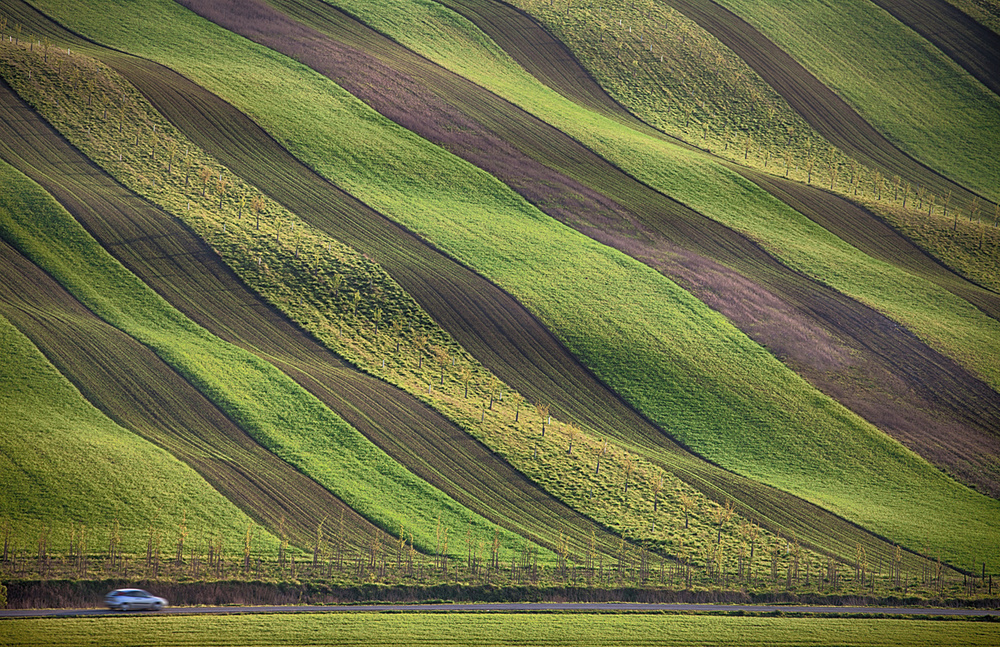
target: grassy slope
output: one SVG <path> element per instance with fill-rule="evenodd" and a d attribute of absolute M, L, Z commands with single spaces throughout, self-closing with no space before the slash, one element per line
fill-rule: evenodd
<path fill-rule="evenodd" d="M 328 83 L 291 62 L 211 28 L 174 7 L 148 2 L 141 15 L 128 14 L 120 33 L 99 19 L 109 6 L 70 13 L 52 6 L 55 15 L 88 33 L 166 61 L 246 109 L 304 157 L 359 196 L 420 231 L 519 294 L 609 381 L 626 374 L 622 390 L 655 414 L 672 432 L 699 440 L 708 455 L 805 494 L 862 523 L 917 547 L 923 543 L 946 550 L 954 538 L 942 529 L 960 523 L 970 528 L 967 544 L 948 553 L 965 559 L 975 546 L 994 541 L 987 519 L 996 518 L 996 504 L 952 484 L 924 463 L 808 387 L 725 322 L 651 270 L 552 223 L 495 181 L 383 120 Z M 754 450 L 761 463 L 750 463 L 740 451 Z M 210 55 L 189 45 L 212 41 Z M 773 450 L 779 446 L 799 448 L 797 455 Z M 567 277 L 560 267 L 575 266 L 576 274 Z M 954 522 L 943 521 L 941 514 L 956 514 Z M 644 294 L 642 304 L 629 295 Z M 852 445 L 854 457 L 842 449 Z M 886 505 L 873 503 L 879 495 Z M 814 433 L 801 434 L 804 425 Z"/>
<path fill-rule="evenodd" d="M 862 302 L 906 326 L 934 348 L 968 366 L 996 389 L 1000 384 L 1000 365 L 991 352 L 1000 337 L 1000 325 L 960 298 L 924 280 L 862 254 L 735 173 L 694 152 L 687 151 L 636 132 L 579 107 L 539 85 L 485 38 L 480 31 L 440 5 L 425 6 L 403 3 L 385 14 L 365 3 L 343 0 L 336 2 L 375 27 L 440 64 L 477 82 L 564 131 L 634 176 L 704 214 L 755 239 L 790 266 Z M 408 10 L 408 21 L 398 18 Z"/>
<path fill-rule="evenodd" d="M 249 353 L 218 340 L 180 314 L 111 258 L 71 217 L 33 183 L 6 178 L 8 201 L 17 195 L 21 202 L 10 205 L 3 223 L 3 235 L 57 279 L 102 318 L 147 345 L 192 382 L 264 445 L 326 486 L 350 506 L 390 532 L 404 526 L 412 531 L 418 546 L 427 551 L 433 548 L 436 520 L 454 529 L 471 524 L 480 540 L 492 540 L 494 527 L 424 482 L 417 479 L 279 371 Z M 518 543 L 514 536 L 504 534 L 505 545 L 511 549 Z"/>
<path fill-rule="evenodd" d="M 122 525 L 126 551 L 139 551 L 146 538 L 131 531 L 166 521 L 172 523 L 185 517 L 190 528 L 216 529 L 229 537 L 241 536 L 251 520 L 189 468 L 162 449 L 117 425 L 92 406 L 8 320 L 0 318 L 0 345 L 5 351 L 0 367 L 0 410 L 4 432 L 0 434 L 0 508 L 3 519 L 12 521 L 12 531 L 18 546 L 36 540 L 39 525 L 51 528 L 50 547 L 65 549 L 69 523 L 88 526 L 91 549 L 105 547 L 108 532 L 115 518 Z M 12 209 L 37 208 L 38 201 L 49 201 L 29 181 L 6 164 L 0 164 L 0 183 L 5 197 L 16 191 L 23 198 L 17 203 L 5 198 L 0 206 L 0 222 L 10 222 Z M 266 531 L 258 537 L 272 546 L 278 541 Z"/>
<path fill-rule="evenodd" d="M 70 523 L 87 527 L 91 549 L 106 548 L 108 532 L 116 518 L 123 527 L 124 550 L 136 553 L 144 547 L 146 526 L 175 523 L 185 517 L 189 528 L 214 529 L 229 537 L 241 537 L 251 520 L 189 468 L 159 447 L 121 428 L 90 405 L 16 328 L 0 317 L 0 345 L 4 350 L 4 360 L 0 365 L 0 409 L 5 433 L 0 434 L 0 469 L 3 473 L 0 506 L 4 520 L 10 522 L 16 547 L 29 547 L 37 540 L 41 526 L 50 528 L 49 549 L 66 550 Z M 278 541 L 266 531 L 256 536 L 272 550 Z"/>
<path fill-rule="evenodd" d="M 720 4 L 740 15 L 801 62 L 826 84 L 840 93 L 883 133 L 916 158 L 995 201 L 998 197 L 996 183 L 1000 174 L 1000 99 L 929 43 L 876 6 L 864 0 L 851 0 L 834 4 L 812 0 L 786 0 L 762 2 L 758 0 L 720 0 Z"/>
<path fill-rule="evenodd" d="M 382 645 L 396 647 L 407 645 L 567 645 L 590 644 L 613 645 L 754 645 L 783 646 L 828 644 L 903 647 L 916 644 L 931 646 L 978 645 L 995 643 L 1000 632 L 996 623 L 964 621 L 946 622 L 918 619 L 846 618 L 805 617 L 799 618 L 600 614 L 347 614 L 208 615 L 197 618 L 159 615 L 138 617 L 31 619 L 9 619 L 0 624 L 0 641 L 6 637 L 19 644 L 67 646 L 105 644 L 109 635 L 128 635 L 133 645 L 271 645 L 279 635 L 283 644 Z"/>

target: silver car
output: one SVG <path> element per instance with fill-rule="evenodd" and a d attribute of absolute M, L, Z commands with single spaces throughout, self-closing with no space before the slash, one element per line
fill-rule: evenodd
<path fill-rule="evenodd" d="M 168 605 L 165 599 L 155 596 L 141 589 L 117 589 L 108 593 L 105 598 L 105 605 L 111 609 L 125 611 L 140 609 L 159 610 Z"/>

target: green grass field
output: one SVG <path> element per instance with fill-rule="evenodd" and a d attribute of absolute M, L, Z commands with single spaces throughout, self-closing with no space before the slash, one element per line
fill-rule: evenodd
<path fill-rule="evenodd" d="M 308 161 L 356 195 L 394 217 L 506 287 L 536 311 L 585 362 L 636 405 L 709 458 L 830 507 L 846 517 L 916 548 L 926 544 L 968 563 L 996 537 L 988 522 L 997 517 L 996 503 L 953 484 L 923 462 L 812 389 L 722 319 L 651 270 L 551 222 L 500 183 L 380 118 L 327 82 L 295 64 L 208 26 L 173 6 L 150 3 L 141 19 L 114 35 L 98 19 L 104 5 L 70 16 L 60 7 L 46 7 L 84 31 L 166 61 L 246 110 Z M 788 238 L 770 243 L 803 265 L 833 253 L 841 264 L 828 267 L 830 282 L 842 280 L 859 292 L 889 283 L 898 289 L 876 295 L 888 301 L 909 285 L 916 293 L 934 290 L 900 275 L 901 286 L 874 274 L 881 270 L 895 277 L 892 268 L 874 266 L 814 231 L 787 209 L 720 167 L 657 142 L 624 134 L 611 124 L 590 137 L 595 146 L 632 160 L 632 168 L 655 185 L 668 187 L 719 219 L 737 218 L 744 207 L 761 208 L 789 228 Z M 991 323 L 978 320 L 953 326 L 967 357 L 990 375 Z M 970 529 L 964 546 L 956 548 L 948 528 L 959 523 Z M 853 262 L 870 273 L 844 275 L 838 270 Z M 210 56 L 187 46 L 212 38 Z M 915 329 L 925 308 L 938 307 L 933 300 L 913 313 Z M 573 118 L 574 128 L 585 129 L 596 121 Z M 718 182 L 711 191 L 694 190 L 707 180 Z M 572 277 L 559 270 L 569 262 L 578 269 Z M 286 74 L 302 81 L 293 87 L 282 82 Z M 667 159 L 678 172 L 660 173 Z M 910 301 L 897 300 L 895 307 L 903 309 Z M 583 320 L 579 312 L 601 314 Z M 643 293 L 644 302 L 629 298 Z"/>
<path fill-rule="evenodd" d="M 179 617 L 118 617 L 3 620 L 0 624 L 0 641 L 18 647 L 62 645 L 67 647 L 129 645 L 137 646 L 190 645 L 249 647 L 277 645 L 474 645 L 478 646 L 505 645 L 716 645 L 775 646 L 824 645 L 906 647 L 912 645 L 947 646 L 994 644 L 1000 636 L 997 623 L 903 619 L 743 617 L 610 614 L 399 614 L 310 614 Z"/>

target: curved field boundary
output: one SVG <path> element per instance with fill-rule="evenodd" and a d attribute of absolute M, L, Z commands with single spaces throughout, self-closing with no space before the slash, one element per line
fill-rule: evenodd
<path fill-rule="evenodd" d="M 975 193 L 943 176 L 909 156 L 890 142 L 848 104 L 794 59 L 740 17 L 714 2 L 695 0 L 668 0 L 672 6 L 700 25 L 738 55 L 770 85 L 814 128 L 835 146 L 865 163 L 901 177 L 915 185 L 926 186 L 939 196 L 951 191 L 955 201 L 970 202 Z"/>
<path fill-rule="evenodd" d="M 226 341 L 250 351 L 284 371 L 407 468 L 487 518 L 535 542 L 554 547 L 561 531 L 568 537 L 577 552 L 584 552 L 593 532 L 597 549 L 611 555 L 617 548 L 617 539 L 606 529 L 552 497 L 468 435 L 412 396 L 348 367 L 251 293 L 198 237 L 169 216 L 129 194 L 38 122 L 25 141 L 43 139 L 58 152 L 32 160 L 31 173 L 66 204 L 97 240 L 137 276 L 194 321 Z M 49 178 L 64 178 L 55 187 Z M 8 93 L 3 98 L 18 103 Z"/>
<path fill-rule="evenodd" d="M 568 137 L 476 85 L 447 72 L 336 11 L 314 2 L 281 2 L 282 8 L 323 32 L 311 31 L 257 5 L 251 14 L 242 2 L 238 11 L 224 4 L 186 0 L 184 4 L 230 29 L 314 67 L 393 120 L 501 178 L 552 216 L 685 282 L 735 322 L 805 373 L 809 380 L 938 465 L 989 492 L 1000 493 L 1000 474 L 991 458 L 1000 448 L 1000 443 L 989 430 L 1000 426 L 1000 397 L 953 362 L 936 353 L 878 313 L 779 264 L 756 245 L 636 182 Z M 787 342 L 789 328 L 816 330 L 833 345 L 850 348 L 855 358 L 834 370 L 824 364 L 829 361 L 815 339 L 796 345 Z M 893 254 L 878 252 L 890 262 L 905 260 L 917 268 L 927 258 L 883 226 L 870 235 L 889 239 Z M 764 291 L 780 299 L 783 312 L 746 316 L 745 289 Z M 821 192 L 786 183 L 796 194 L 808 195 L 817 217 L 850 204 Z M 879 389 L 846 386 L 827 370 L 843 377 L 864 363 L 866 376 L 880 375 Z M 877 225 L 856 208 L 847 212 L 855 218 L 839 229 L 848 233 L 860 223 Z M 946 278 L 956 278 L 934 263 L 929 268 Z M 768 326 L 760 321 L 781 316 L 784 324 Z M 671 259 L 684 253 L 684 266 Z M 404 88 L 389 94 L 381 89 Z M 758 284 L 747 288 L 748 278 Z M 568 173 L 586 184 L 583 188 Z"/>
<path fill-rule="evenodd" d="M 163 448 L 197 471 L 207 482 L 250 517 L 274 532 L 284 525 L 290 538 L 300 545 L 308 545 L 318 525 L 326 516 L 344 514 L 347 544 L 362 547 L 377 529 L 352 511 L 329 492 L 257 444 L 150 350 L 96 317 L 51 278 L 4 241 L 0 244 L 0 311 L 43 352 L 49 361 L 95 406 L 116 423 Z M 4 147 L 4 158 L 8 158 L 10 150 Z"/>
<path fill-rule="evenodd" d="M 813 546 L 821 546 L 848 560 L 859 542 L 871 553 L 890 558 L 893 547 L 858 528 L 795 497 L 722 471 L 682 451 L 603 388 L 514 300 L 458 265 L 440 256 L 396 226 L 348 198 L 300 164 L 242 114 L 161 67 L 151 65 L 143 81 L 134 61 L 128 66 L 119 59 L 118 65 L 182 130 L 232 168 L 306 218 L 375 257 L 439 319 L 466 347 L 479 346 L 490 356 L 511 364 L 508 373 L 526 376 L 535 393 L 548 394 L 536 386 L 539 382 L 553 393 L 567 398 L 568 410 L 609 424 L 593 426 L 611 433 L 634 426 L 640 433 L 630 436 L 633 442 L 641 442 L 671 470 L 716 500 L 736 499 L 745 514 L 783 532 L 789 532 Z M 556 375 L 544 373 L 552 367 Z"/>
<path fill-rule="evenodd" d="M 1000 93 L 1000 36 L 944 0 L 870 0 L 936 46 L 996 94 Z"/>

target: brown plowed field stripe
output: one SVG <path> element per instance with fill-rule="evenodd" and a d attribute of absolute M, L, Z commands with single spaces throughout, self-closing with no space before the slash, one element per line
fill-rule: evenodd
<path fill-rule="evenodd" d="M 96 317 L 51 278 L 4 241 L 0 240 L 0 313 L 28 337 L 85 398 L 115 422 L 163 448 L 198 472 L 208 483 L 257 522 L 275 533 L 283 523 L 294 543 L 308 546 L 318 524 L 328 516 L 339 519 L 340 510 L 344 512 L 347 545 L 366 546 L 375 529 L 330 493 L 257 444 L 150 350 Z"/>
<path fill-rule="evenodd" d="M 19 168 L 45 187 L 125 266 L 182 312 L 217 336 L 260 356 L 288 374 L 408 468 L 480 514 L 532 540 L 553 547 L 561 531 L 573 544 L 576 551 L 584 551 L 593 531 L 598 549 L 613 555 L 618 540 L 603 527 L 552 497 L 442 416 L 408 394 L 350 368 L 271 309 L 241 283 L 202 240 L 172 218 L 121 187 L 66 144 L 4 87 L 2 98 L 7 112 L 17 112 L 16 130 L 8 128 L 2 132 L 12 140 L 35 144 L 31 152 L 19 151 Z M 307 528 L 312 534 L 322 514 Z M 339 519 L 336 509 L 328 513 L 331 519 Z"/>
<path fill-rule="evenodd" d="M 946 470 L 990 492 L 1000 494 L 1000 473 L 993 458 L 1000 449 L 1000 441 L 989 431 L 1000 426 L 1000 396 L 876 312 L 785 268 L 750 241 L 645 187 L 561 133 L 461 77 L 445 71 L 316 0 L 273 0 L 310 29 L 259 3 L 187 0 L 183 3 L 230 29 L 299 60 L 327 75 L 395 121 L 499 177 L 556 218 L 641 259 L 682 282 L 787 360 L 813 383 Z M 838 198 L 788 182 L 766 187 L 786 201 L 790 192 L 824 219 L 864 243 L 864 236 L 899 238 L 887 228 L 852 230 L 872 219 L 841 199 L 836 210 L 823 210 Z M 814 339 L 796 346 L 787 341 L 789 324 L 807 329 L 820 328 L 856 354 L 848 369 L 833 373 Z M 760 318 L 745 317 L 746 279 L 783 301 L 783 325 L 762 326 Z M 988 304 L 987 294 L 952 275 L 901 239 L 885 247 L 900 257 L 886 259 L 942 275 Z M 881 389 L 845 384 L 848 373 L 861 368 Z M 685 253 L 685 267 L 670 260 Z M 867 246 L 881 254 L 877 244 Z"/>
<path fill-rule="evenodd" d="M 793 533 L 805 545 L 818 547 L 850 562 L 859 543 L 871 555 L 891 560 L 895 547 L 846 521 L 796 497 L 730 473 L 691 455 L 629 408 L 585 370 L 547 330 L 513 298 L 343 192 L 308 169 L 238 110 L 169 69 L 88 44 L 26 7 L 18 19 L 35 33 L 70 42 L 117 67 L 185 134 L 233 170 L 315 226 L 373 257 L 447 330 L 477 358 L 530 397 L 542 397 L 565 417 L 636 444 L 674 473 L 716 501 L 733 500 L 741 513 L 783 533 Z M 908 552 L 904 560 L 917 569 L 924 562 Z"/>
<path fill-rule="evenodd" d="M 979 23 L 945 0 L 870 0 L 881 7 L 903 23 L 932 43 L 995 93 L 1000 94 L 1000 36 Z"/>

